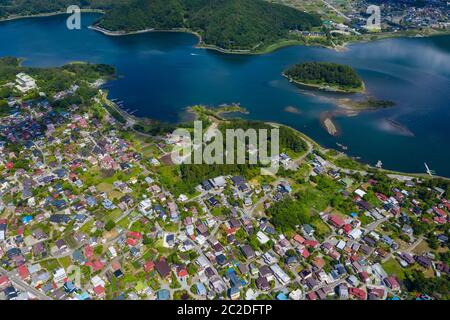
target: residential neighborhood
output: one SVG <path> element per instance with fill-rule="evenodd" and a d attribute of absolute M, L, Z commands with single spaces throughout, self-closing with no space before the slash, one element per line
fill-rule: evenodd
<path fill-rule="evenodd" d="M 12 112 L 0 119 L 1 146 L 0 151 L 0 298 L 8 300 L 190 300 L 226 299 L 235 300 L 322 300 L 328 299 L 355 300 L 444 299 L 448 296 L 449 270 L 448 233 L 450 206 L 450 185 L 448 180 L 435 180 L 428 177 L 385 173 L 376 169 L 347 169 L 343 159 L 298 135 L 296 139 L 305 141 L 306 149 L 298 153 L 288 150 L 279 156 L 283 169 L 275 176 L 267 177 L 225 172 L 202 179 L 189 194 L 176 191 L 186 182 L 174 176 L 174 165 L 164 163 L 169 150 L 182 141 L 169 133 L 152 137 L 129 129 L 107 104 L 104 93 L 93 81 L 88 84 L 94 93 L 90 99 L 62 106 L 61 101 L 72 101 L 87 84 L 71 83 L 59 95 L 41 91 L 31 98 L 27 90 L 38 91 L 43 84 L 26 74 L 17 74 L 17 81 L 24 79 L 27 91 L 15 87 L 18 83 L 4 84 L 13 90 L 5 100 Z"/>

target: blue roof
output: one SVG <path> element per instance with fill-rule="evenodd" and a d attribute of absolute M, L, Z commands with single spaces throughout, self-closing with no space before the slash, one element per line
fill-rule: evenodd
<path fill-rule="evenodd" d="M 170 292 L 168 290 L 164 289 L 157 291 L 157 296 L 158 300 L 169 300 L 170 298 Z"/>
<path fill-rule="evenodd" d="M 26 216 L 22 218 L 22 222 L 25 224 L 27 224 L 33 220 L 33 217 L 29 215 Z"/>
<path fill-rule="evenodd" d="M 206 289 L 204 285 L 204 284 L 199 282 L 199 283 L 196 284 L 197 292 L 200 295 L 206 295 Z"/>
<path fill-rule="evenodd" d="M 279 293 L 276 298 L 278 299 L 276 300 L 288 300 L 288 297 L 283 293 Z"/>
<path fill-rule="evenodd" d="M 91 298 L 89 294 L 86 292 L 84 292 L 82 293 L 77 296 L 79 300 L 87 300 Z"/>

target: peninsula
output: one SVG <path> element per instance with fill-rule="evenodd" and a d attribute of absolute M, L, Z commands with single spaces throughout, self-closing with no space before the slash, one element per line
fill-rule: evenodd
<path fill-rule="evenodd" d="M 339 64 L 326 62 L 307 62 L 305 63 L 297 64 L 289 68 L 283 72 L 283 75 L 290 81 L 305 87 L 310 88 L 334 92 L 353 93 L 360 93 L 365 91 L 364 83 L 357 73 L 349 66 Z"/>

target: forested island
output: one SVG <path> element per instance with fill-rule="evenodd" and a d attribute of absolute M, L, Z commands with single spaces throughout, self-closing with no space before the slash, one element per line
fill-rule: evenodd
<path fill-rule="evenodd" d="M 313 87 L 321 90 L 351 93 L 363 92 L 365 89 L 363 81 L 356 72 L 350 66 L 327 62 L 307 62 L 305 63 L 297 64 L 289 68 L 283 72 L 283 75 L 292 82 L 308 87 Z"/>

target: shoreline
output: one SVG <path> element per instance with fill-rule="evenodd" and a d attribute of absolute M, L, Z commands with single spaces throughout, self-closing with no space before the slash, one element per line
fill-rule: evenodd
<path fill-rule="evenodd" d="M 88 28 L 108 36 L 122 36 L 147 33 L 150 32 L 173 32 L 188 33 L 196 36 L 199 40 L 195 48 L 211 50 L 226 54 L 257 55 L 261 55 L 270 53 L 282 48 L 294 46 L 308 46 L 325 48 L 339 52 L 350 49 L 348 46 L 359 43 L 363 43 L 395 38 L 403 38 L 428 37 L 450 35 L 450 29 L 441 30 L 431 29 L 424 30 L 425 34 L 421 34 L 420 31 L 409 30 L 397 33 L 391 32 L 371 35 L 377 37 L 374 39 L 359 39 L 347 41 L 340 45 L 307 44 L 299 40 L 282 39 L 269 45 L 262 49 L 253 51 L 249 49 L 240 50 L 226 49 L 213 45 L 209 45 L 204 43 L 201 35 L 197 32 L 193 30 L 185 28 L 163 29 L 157 29 L 151 28 L 127 32 L 125 31 L 111 31 L 95 25 L 88 26 Z M 23 19 L 48 17 L 67 14 L 66 10 L 33 15 L 21 16 L 12 16 L 0 19 L 0 23 L 5 22 Z M 99 9 L 81 9 L 81 13 L 94 13 L 105 14 L 105 10 Z M 352 93 L 350 92 L 342 91 L 345 93 Z"/>
<path fill-rule="evenodd" d="M 354 160 L 362 165 L 367 167 L 367 169 L 372 169 L 380 171 L 388 175 L 395 175 L 403 177 L 415 178 L 430 179 L 439 179 L 450 180 L 450 177 L 446 177 L 437 175 L 433 175 L 432 177 L 425 173 L 418 173 L 404 172 L 376 167 L 358 160 Z M 283 126 L 288 128 L 299 134 L 300 137 L 311 144 L 313 148 L 317 148 L 319 152 L 324 153 L 329 152 L 327 151 L 333 150 L 337 151 L 342 154 L 343 153 L 333 148 L 324 147 L 320 144 L 301 131 L 288 125 L 276 122 L 268 122 L 262 121 L 265 123 L 271 125 L 275 127 Z M 342 155 L 345 157 L 350 159 L 353 158 L 346 154 Z M 350 171 L 360 171 L 356 170 L 341 168 Z"/>
<path fill-rule="evenodd" d="M 6 18 L 0 18 L 0 23 L 3 22 L 13 21 L 17 20 L 35 18 L 40 18 L 56 16 L 61 15 L 67 15 L 69 14 L 65 11 L 58 11 L 54 12 L 44 13 L 39 14 L 20 16 L 10 16 Z M 81 9 L 80 12 L 83 13 L 95 13 L 104 14 L 105 12 L 104 10 L 98 9 Z"/>

